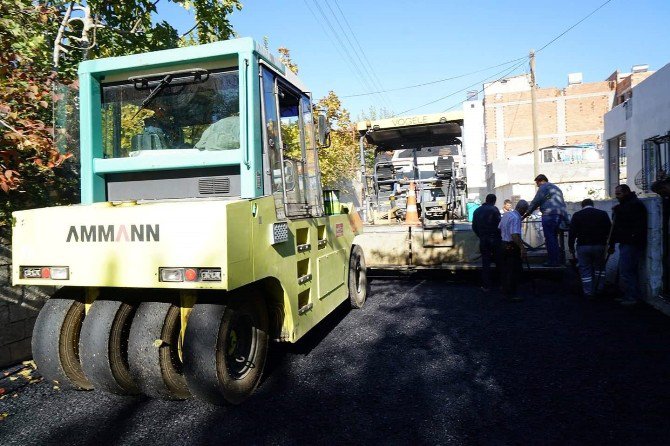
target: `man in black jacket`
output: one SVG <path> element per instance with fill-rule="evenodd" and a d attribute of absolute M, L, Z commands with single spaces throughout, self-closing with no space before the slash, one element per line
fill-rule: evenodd
<path fill-rule="evenodd" d="M 609 252 L 614 253 L 614 243 L 619 243 L 619 272 L 623 288 L 623 296 L 620 303 L 624 305 L 635 305 L 640 297 L 638 287 L 638 268 L 647 243 L 647 209 L 626 184 L 621 184 L 615 188 L 615 196 L 620 203 L 613 208 L 613 233 L 610 242 Z"/>
<path fill-rule="evenodd" d="M 491 263 L 494 262 L 499 266 L 499 260 L 501 241 L 500 230 L 497 228 L 501 218 L 499 210 L 495 205 L 496 197 L 494 194 L 488 194 L 483 205 L 476 209 L 473 214 L 472 228 L 475 233 L 480 239 L 480 248 L 482 263 L 482 290 L 489 291 L 491 284 Z"/>
<path fill-rule="evenodd" d="M 584 199 L 581 203 L 582 209 L 573 215 L 570 226 L 568 245 L 571 255 L 575 257 L 575 239 L 577 243 L 577 258 L 584 296 L 590 299 L 595 294 L 599 293 L 604 286 L 605 266 L 604 262 L 608 236 L 610 231 L 611 223 L 608 214 L 604 211 L 594 208 L 594 202 L 590 199 Z"/>

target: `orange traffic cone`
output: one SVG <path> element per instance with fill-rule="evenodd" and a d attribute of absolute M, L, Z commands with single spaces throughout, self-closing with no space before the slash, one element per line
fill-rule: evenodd
<path fill-rule="evenodd" d="M 415 186 L 413 181 L 410 181 L 409 186 L 409 190 L 407 194 L 407 204 L 406 211 L 405 224 L 411 225 L 415 225 L 420 224 L 417 207 L 416 200 Z"/>

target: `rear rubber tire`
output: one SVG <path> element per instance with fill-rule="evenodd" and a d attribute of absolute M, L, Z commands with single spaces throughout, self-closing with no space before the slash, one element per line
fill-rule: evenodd
<path fill-rule="evenodd" d="M 120 301 L 102 300 L 97 300 L 91 307 L 83 324 L 80 342 L 80 352 L 82 367 L 86 376 L 96 389 L 120 395 L 131 395 L 138 394 L 139 390 L 131 376 L 128 364 L 128 340 L 130 332 L 131 323 L 136 310 L 135 306 Z"/>
<path fill-rule="evenodd" d="M 46 380 L 54 382 L 63 389 L 91 390 L 93 387 L 84 374 L 79 359 L 79 342 L 82 325 L 85 317 L 85 305 L 80 301 L 69 299 L 50 298 L 45 304 L 39 313 L 33 330 L 32 345 L 33 357 L 40 373 Z"/>
<path fill-rule="evenodd" d="M 239 404 L 251 396 L 260 383 L 267 356 L 268 346 L 268 316 L 266 307 L 262 299 L 254 296 L 247 296 L 224 303 L 199 303 L 195 305 L 189 317 L 184 343 L 184 372 L 189 389 L 193 395 L 202 400 L 216 405 Z"/>
<path fill-rule="evenodd" d="M 170 303 L 160 302 L 144 302 L 139 305 L 132 322 L 128 345 L 128 358 L 130 374 L 141 392 L 151 397 L 163 399 L 185 399 L 190 396 L 182 372 L 182 364 L 178 354 L 180 327 L 180 308 Z"/>
<path fill-rule="evenodd" d="M 367 297 L 367 283 L 366 266 L 363 251 L 361 247 L 357 245 L 353 245 L 352 248 L 349 263 L 348 282 L 350 303 L 352 308 L 359 309 L 363 307 Z"/>

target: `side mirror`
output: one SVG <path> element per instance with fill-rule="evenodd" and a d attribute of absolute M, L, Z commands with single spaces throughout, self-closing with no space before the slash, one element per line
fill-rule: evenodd
<path fill-rule="evenodd" d="M 318 134 L 318 143 L 321 148 L 325 148 L 329 147 L 331 143 L 330 134 L 331 129 L 325 115 L 319 113 L 318 118 L 317 132 Z"/>

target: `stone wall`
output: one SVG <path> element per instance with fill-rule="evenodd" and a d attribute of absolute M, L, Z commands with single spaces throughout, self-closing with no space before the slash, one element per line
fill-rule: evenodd
<path fill-rule="evenodd" d="M 55 291 L 54 287 L 12 287 L 11 282 L 11 245 L 8 240 L 0 239 L 0 368 L 17 363 L 32 357 L 31 348 L 31 342 L 32 332 L 38 312 L 50 295 Z"/>

